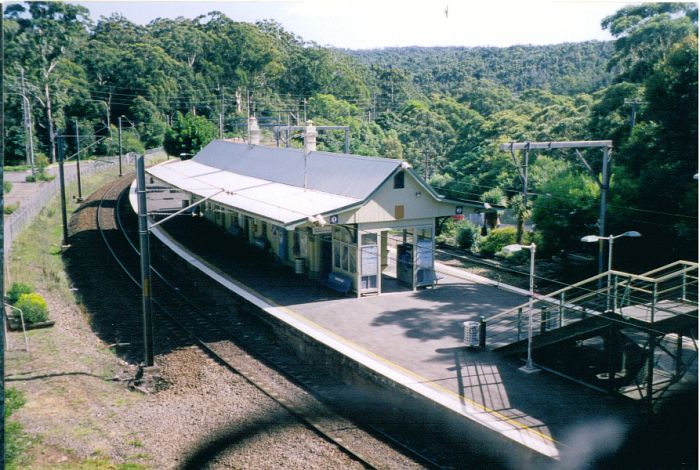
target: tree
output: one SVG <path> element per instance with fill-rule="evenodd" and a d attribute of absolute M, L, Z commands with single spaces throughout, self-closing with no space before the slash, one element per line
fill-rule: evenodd
<path fill-rule="evenodd" d="M 161 114 L 153 103 L 141 96 L 137 96 L 130 109 L 134 120 L 136 123 L 136 129 L 144 145 L 148 148 L 158 147 L 162 145 L 167 126 L 163 119 Z"/>
<path fill-rule="evenodd" d="M 610 228 L 617 231 L 634 229 L 643 233 L 646 245 L 667 247 L 663 250 L 652 250 L 644 258 L 634 257 L 623 245 L 617 255 L 632 260 L 642 269 L 680 258 L 697 260 L 697 183 L 691 179 L 697 172 L 698 136 L 697 55 L 697 6 L 693 4 L 665 4 L 655 3 L 623 8 L 602 23 L 617 37 L 615 54 L 609 66 L 618 71 L 618 80 L 628 80 L 635 84 L 621 83 L 607 90 L 593 108 L 591 128 L 610 129 L 608 135 L 618 139 L 611 195 Z M 627 120 L 630 101 L 639 102 L 635 127 L 630 133 Z"/>
<path fill-rule="evenodd" d="M 689 35 L 697 35 L 697 5 L 692 3 L 646 3 L 622 8 L 616 13 L 605 18 L 601 24 L 603 28 L 609 30 L 612 35 L 618 38 L 615 44 L 615 53 L 608 64 L 610 69 L 618 69 L 618 80 L 625 80 L 633 82 L 642 82 L 653 72 L 655 64 L 664 60 L 674 44 Z"/>
<path fill-rule="evenodd" d="M 69 86 L 73 82 L 60 78 L 64 75 L 57 72 L 71 61 L 75 53 L 87 39 L 88 29 L 90 25 L 89 10 L 84 7 L 61 2 L 30 2 L 27 7 L 20 4 L 14 4 L 7 7 L 4 12 L 8 18 L 16 22 L 19 27 L 8 48 L 8 58 L 26 67 L 29 77 L 36 81 L 37 92 L 41 94 L 37 98 L 45 111 L 51 160 L 55 162 L 56 156 L 54 137 L 55 120 L 53 110 L 53 99 L 55 90 Z M 66 72 L 67 77 L 73 76 Z"/>
<path fill-rule="evenodd" d="M 178 113 L 171 128 L 167 130 L 163 143 L 163 147 L 169 155 L 180 156 L 184 159 L 190 158 L 202 148 L 219 135 L 216 126 L 201 116 L 194 116 L 188 113 L 184 116 Z"/>
<path fill-rule="evenodd" d="M 533 204 L 533 221 L 540 236 L 542 246 L 538 246 L 538 251 L 550 255 L 565 251 L 579 251 L 581 247 L 580 238 L 589 233 L 594 233 L 597 216 L 599 189 L 596 183 L 583 174 L 568 173 L 552 179 L 543 185 L 541 189 L 544 193 L 536 198 Z"/>

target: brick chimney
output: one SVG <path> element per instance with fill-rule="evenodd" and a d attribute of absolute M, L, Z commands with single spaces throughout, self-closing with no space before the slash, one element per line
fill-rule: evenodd
<path fill-rule="evenodd" d="M 260 129 L 256 118 L 257 117 L 253 116 L 248 119 L 248 125 L 249 145 L 260 145 Z"/>
<path fill-rule="evenodd" d="M 305 156 L 312 152 L 316 150 L 316 138 L 318 134 L 316 128 L 311 120 L 307 120 L 304 131 L 304 150 Z"/>

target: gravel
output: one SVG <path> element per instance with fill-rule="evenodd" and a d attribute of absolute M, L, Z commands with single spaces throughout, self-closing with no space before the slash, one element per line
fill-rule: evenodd
<path fill-rule="evenodd" d="M 46 297 L 55 328 L 30 332 L 30 352 L 17 350 L 24 344 L 20 333 L 10 333 L 10 339 L 14 350 L 7 353 L 8 385 L 25 391 L 27 402 L 14 416 L 39 443 L 32 450 L 33 468 L 50 466 L 60 463 L 76 463 L 88 458 L 106 459 L 118 463 L 137 463 L 156 469 L 194 468 L 293 469 L 364 468 L 336 447 L 300 423 L 277 403 L 239 376 L 233 374 L 191 347 L 173 349 L 156 357 L 156 364 L 161 368 L 163 388 L 156 393 L 144 394 L 130 389 L 125 379 L 135 377 L 136 364 L 125 362 L 111 352 L 108 338 L 98 335 L 91 326 L 105 311 L 90 311 L 55 292 L 38 290 Z M 105 296 L 111 293 L 124 315 L 138 311 L 139 299 L 127 300 L 118 288 L 109 287 L 115 277 L 112 264 L 99 263 L 85 277 L 98 278 Z M 87 200 L 85 210 L 76 213 L 71 223 L 71 233 L 84 235 L 94 230 L 94 209 Z M 72 237 L 74 251 L 81 249 L 80 243 L 96 243 L 94 237 Z M 115 308 L 113 302 L 105 302 L 104 308 Z"/>

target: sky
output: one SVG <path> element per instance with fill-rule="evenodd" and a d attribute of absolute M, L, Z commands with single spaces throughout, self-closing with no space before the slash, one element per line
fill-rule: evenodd
<path fill-rule="evenodd" d="M 115 1 L 91 1 L 75 2 L 89 8 L 95 22 L 101 16 L 120 13 L 133 22 L 143 25 L 156 18 L 195 17 L 217 9 L 233 20 L 251 22 L 264 19 L 274 19 L 283 25 L 285 29 L 309 41 L 336 47 L 354 49 L 413 46 L 494 46 L 503 47 L 520 44 L 538 45 L 613 39 L 600 25 L 601 20 L 630 2 L 602 1 L 545 1 L 523 0 L 519 2 L 508 1 L 426 0 L 303 0 L 263 1 Z"/>

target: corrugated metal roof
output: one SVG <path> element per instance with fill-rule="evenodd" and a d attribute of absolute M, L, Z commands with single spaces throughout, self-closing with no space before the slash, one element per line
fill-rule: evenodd
<path fill-rule="evenodd" d="M 285 226 L 306 221 L 308 217 L 335 211 L 358 203 L 363 200 L 312 190 L 305 190 L 299 187 L 234 173 L 197 162 L 193 160 L 172 161 L 146 169 L 149 174 L 171 185 L 200 197 L 207 197 L 213 194 L 212 201 L 275 221 Z"/>
<path fill-rule="evenodd" d="M 302 150 L 296 149 L 257 146 L 216 140 L 209 144 L 192 159 L 196 162 L 238 174 L 303 188 L 304 184 L 304 156 Z M 402 164 L 400 160 L 359 156 L 346 154 L 323 152 L 311 152 L 306 160 L 307 188 L 332 194 L 364 200 Z"/>
<path fill-rule="evenodd" d="M 151 175 L 171 185 L 201 197 L 213 196 L 212 201 L 289 226 L 293 226 L 306 221 L 308 217 L 323 214 L 332 214 L 364 202 L 403 164 L 398 160 L 322 152 L 312 152 L 306 158 L 306 190 L 304 186 L 304 150 L 258 146 L 217 140 L 206 146 L 191 160 L 166 162 L 145 170 Z M 444 201 L 434 190 L 409 168 L 408 172 L 438 201 Z M 467 202 L 480 207 L 484 204 Z"/>

